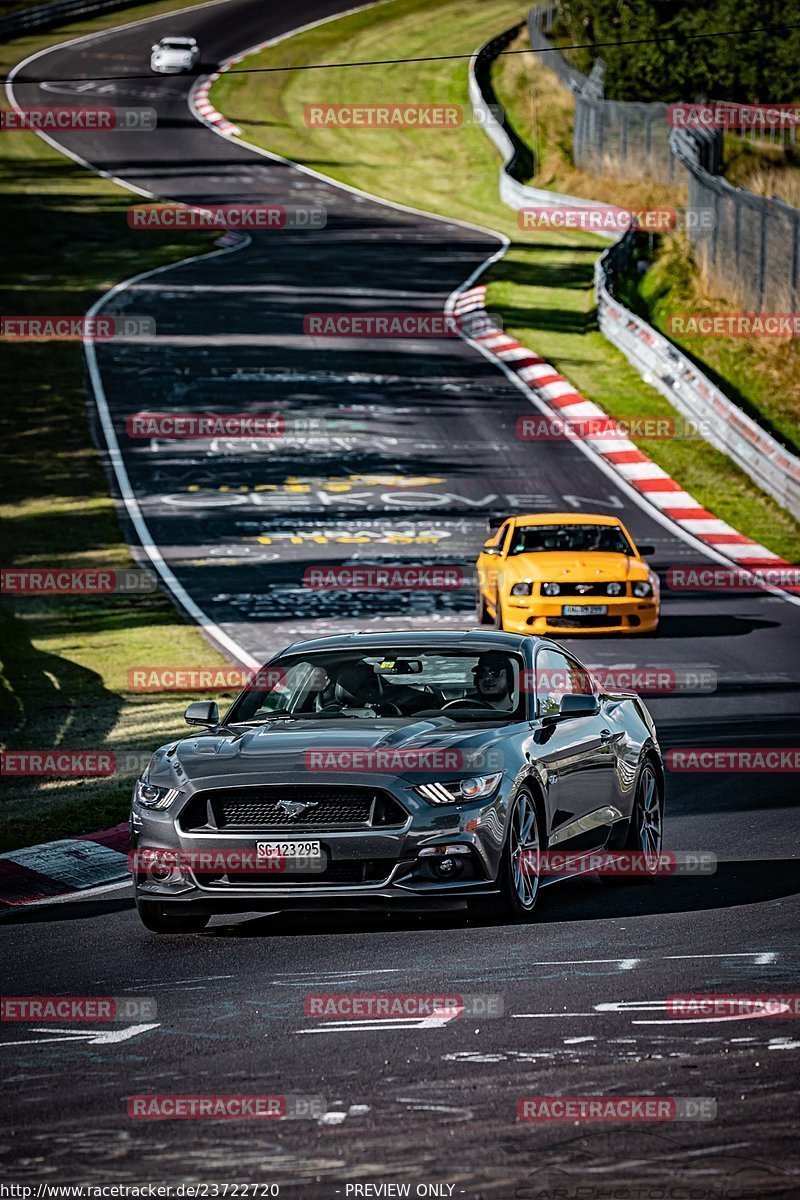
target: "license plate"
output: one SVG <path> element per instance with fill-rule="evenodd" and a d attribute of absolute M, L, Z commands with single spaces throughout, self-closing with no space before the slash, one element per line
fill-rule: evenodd
<path fill-rule="evenodd" d="M 297 859 L 310 859 L 322 857 L 321 843 L 318 841 L 297 840 L 293 841 L 257 841 L 256 846 L 257 860 L 268 860 L 274 858 Z"/>
<path fill-rule="evenodd" d="M 608 610 L 607 605 L 596 605 L 589 604 L 585 605 L 564 605 L 562 608 L 562 615 L 567 616 L 581 616 L 606 615 Z"/>

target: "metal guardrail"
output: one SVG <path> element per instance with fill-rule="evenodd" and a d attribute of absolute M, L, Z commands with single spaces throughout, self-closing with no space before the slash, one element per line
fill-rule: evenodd
<path fill-rule="evenodd" d="M 621 238 L 605 233 L 615 243 L 598 258 L 595 268 L 595 294 L 599 327 L 608 340 L 625 354 L 634 367 L 688 420 L 696 422 L 700 436 L 732 459 L 753 481 L 800 521 L 800 459 L 764 430 L 716 387 L 675 345 L 620 303 L 613 295 L 613 278 L 625 268 L 636 232 L 632 229 Z M 584 208 L 609 207 L 598 202 L 524 186 L 508 174 L 507 167 L 515 149 L 503 125 L 496 120 L 483 94 L 474 69 L 480 50 L 469 63 L 469 97 L 484 129 L 503 155 L 499 184 L 501 200 L 517 211 L 527 206 L 562 205 Z M 492 90 L 492 101 L 496 108 L 496 98 Z"/>
<path fill-rule="evenodd" d="M 775 197 L 759 196 L 745 189 L 733 187 L 727 180 L 711 171 L 702 152 L 704 142 L 694 131 L 673 130 L 671 140 L 672 153 L 684 166 L 688 180 L 689 208 L 713 209 L 715 220 L 709 236 L 692 238 L 697 259 L 703 272 L 719 289 L 736 295 L 742 303 L 761 311 L 796 311 L 800 305 L 800 211 Z"/>
<path fill-rule="evenodd" d="M 668 339 L 620 303 L 613 295 L 611 280 L 620 268 L 619 256 L 628 256 L 635 231 L 631 231 L 599 258 L 595 265 L 595 291 L 598 325 L 605 337 L 621 350 L 640 374 L 668 400 L 681 416 L 696 424 L 700 436 L 729 457 L 796 519 L 800 521 L 800 460 L 738 407 L 697 368 L 695 364 Z"/>
<path fill-rule="evenodd" d="M 499 179 L 500 196 L 504 203 L 516 211 L 529 206 L 565 205 L 573 207 L 588 207 L 607 208 L 602 203 L 539 189 L 521 183 L 511 174 L 509 169 L 517 154 L 516 144 L 512 137 L 511 127 L 507 119 L 499 122 L 495 114 L 502 109 L 497 100 L 493 89 L 485 93 L 482 87 L 487 76 L 488 48 L 500 43 L 498 38 L 493 41 L 480 48 L 470 61 L 468 83 L 470 100 L 484 130 L 497 147 L 503 158 Z M 615 239 L 616 235 L 598 234 Z"/>
<path fill-rule="evenodd" d="M 78 17 L 104 11 L 111 11 L 133 6 L 141 0 L 55 0 L 55 2 L 23 10 L 0 17 L 0 41 L 5 41 L 34 29 L 44 29 L 59 25 L 74 17 Z"/>

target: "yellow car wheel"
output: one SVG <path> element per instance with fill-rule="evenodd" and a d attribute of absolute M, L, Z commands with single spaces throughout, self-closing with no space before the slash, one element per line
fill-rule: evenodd
<path fill-rule="evenodd" d="M 485 598 L 482 592 L 479 591 L 477 596 L 476 609 L 476 615 L 477 623 L 482 626 L 493 625 L 493 619 L 489 613 Z"/>

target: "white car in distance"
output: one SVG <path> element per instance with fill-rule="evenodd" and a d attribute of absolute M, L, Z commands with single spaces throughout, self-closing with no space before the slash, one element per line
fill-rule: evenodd
<path fill-rule="evenodd" d="M 161 73 L 179 73 L 192 70 L 197 64 L 199 57 L 199 48 L 196 40 L 191 37 L 175 37 L 164 37 L 151 47 L 151 55 L 150 64 L 152 72 Z"/>

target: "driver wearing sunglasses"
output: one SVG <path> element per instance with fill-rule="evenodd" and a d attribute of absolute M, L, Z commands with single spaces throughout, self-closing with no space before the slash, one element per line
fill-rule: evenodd
<path fill-rule="evenodd" d="M 482 705 L 508 712 L 513 706 L 512 698 L 513 678 L 511 664 L 506 656 L 496 651 L 488 651 L 481 654 L 473 671 L 476 690 L 464 698 L 480 701 Z"/>

